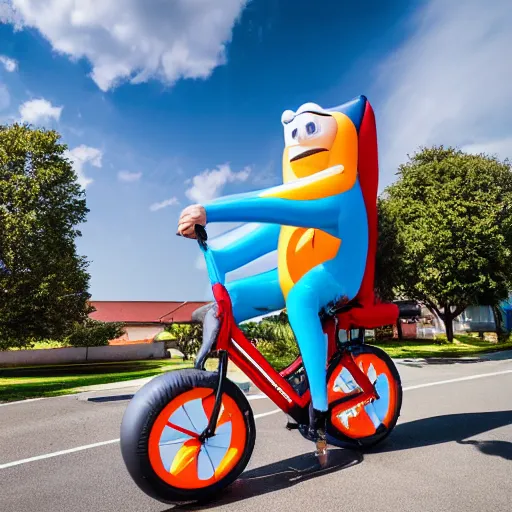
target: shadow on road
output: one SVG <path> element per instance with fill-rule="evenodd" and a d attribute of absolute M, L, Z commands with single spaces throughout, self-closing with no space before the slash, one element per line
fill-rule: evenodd
<path fill-rule="evenodd" d="M 489 440 L 472 440 L 468 438 L 512 424 L 512 411 L 496 411 L 492 412 L 452 414 L 421 419 L 397 425 L 387 441 L 373 449 L 371 453 L 383 453 L 417 448 L 451 442 L 475 447 L 484 454 L 501 457 L 507 460 L 512 460 L 512 443 L 507 441 Z M 282 490 L 309 479 L 345 469 L 363 462 L 363 455 L 353 450 L 333 448 L 330 452 L 329 465 L 323 469 L 319 467 L 313 454 L 305 454 L 244 472 L 240 479 L 224 492 L 220 499 L 206 504 L 188 505 L 167 510 L 203 510 L 248 499 L 255 496 Z"/>
<path fill-rule="evenodd" d="M 305 454 L 301 455 L 244 472 L 240 478 L 230 487 L 223 492 L 220 499 L 203 504 L 178 506 L 168 510 L 202 510 L 232 503 L 284 489 L 304 481 L 348 468 L 358 464 L 363 460 L 362 454 L 351 450 L 333 448 L 329 454 L 329 461 L 327 467 L 321 468 L 318 464 L 313 454 Z"/>
<path fill-rule="evenodd" d="M 470 440 L 465 440 L 463 441 L 458 441 L 459 444 L 468 445 L 472 445 L 477 447 L 479 451 L 487 455 L 498 456 L 503 458 L 506 460 L 512 460 L 512 443 L 507 441 L 492 440 L 488 441 Z"/>
<path fill-rule="evenodd" d="M 512 461 L 512 443 L 504 441 L 480 441 L 467 439 L 494 429 L 512 424 L 512 411 L 494 411 L 492 412 L 452 414 L 421 419 L 397 425 L 387 441 L 382 445 L 375 447 L 373 453 L 382 453 L 428 446 L 451 442 L 476 446 L 483 453 L 502 457 Z"/>

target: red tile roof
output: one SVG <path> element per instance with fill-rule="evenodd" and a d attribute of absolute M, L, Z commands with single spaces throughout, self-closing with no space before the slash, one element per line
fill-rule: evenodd
<path fill-rule="evenodd" d="M 206 302 L 175 302 L 125 301 L 91 301 L 91 305 L 97 310 L 90 314 L 90 318 L 101 321 L 112 322 L 118 322 L 144 324 L 153 323 L 186 323 L 190 322 L 192 313 L 197 309 L 206 304 Z"/>

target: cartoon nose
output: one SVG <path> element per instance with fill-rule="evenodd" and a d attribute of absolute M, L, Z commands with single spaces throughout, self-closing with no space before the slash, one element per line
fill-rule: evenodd
<path fill-rule="evenodd" d="M 306 141 L 314 136 L 318 130 L 317 126 L 316 126 L 315 122 L 311 121 L 309 121 L 304 125 L 299 127 L 297 137 L 299 143 Z"/>

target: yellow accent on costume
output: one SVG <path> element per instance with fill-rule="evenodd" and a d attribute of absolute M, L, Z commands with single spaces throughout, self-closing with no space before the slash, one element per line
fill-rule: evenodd
<path fill-rule="evenodd" d="M 340 194 L 352 188 L 356 182 L 358 158 L 358 137 L 356 128 L 347 115 L 333 111 L 332 116 L 337 121 L 337 134 L 331 148 L 291 162 L 288 156 L 289 148 L 285 147 L 283 155 L 283 185 L 269 190 L 260 197 L 275 197 L 296 200 L 312 200 Z M 340 239 L 318 229 L 307 229 L 288 226 L 283 226 L 280 234 L 278 246 L 278 268 L 280 285 L 285 299 L 293 286 L 303 275 L 316 266 L 335 257 L 342 242 Z"/>

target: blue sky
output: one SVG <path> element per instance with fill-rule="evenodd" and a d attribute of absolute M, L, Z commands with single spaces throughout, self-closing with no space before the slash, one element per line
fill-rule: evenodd
<path fill-rule="evenodd" d="M 118 0 L 61 1 L 57 0 L 0 0 L 0 123 L 21 119 L 60 130 L 86 191 L 90 213 L 77 249 L 91 261 L 91 293 L 96 300 L 200 300 L 206 297 L 208 286 L 195 243 L 175 236 L 176 222 L 183 206 L 222 195 L 266 187 L 279 182 L 282 141 L 281 112 L 310 100 L 330 108 L 360 94 L 366 94 L 375 108 L 378 123 L 381 188 L 393 181 L 397 165 L 422 144 L 456 144 L 467 150 L 495 152 L 502 158 L 512 156 L 512 62 L 508 55 L 512 42 L 512 6 L 508 0 L 467 0 L 462 8 L 459 0 L 329 1 L 277 0 L 124 0 L 121 12 Z M 216 234 L 231 226 L 212 226 Z"/>

